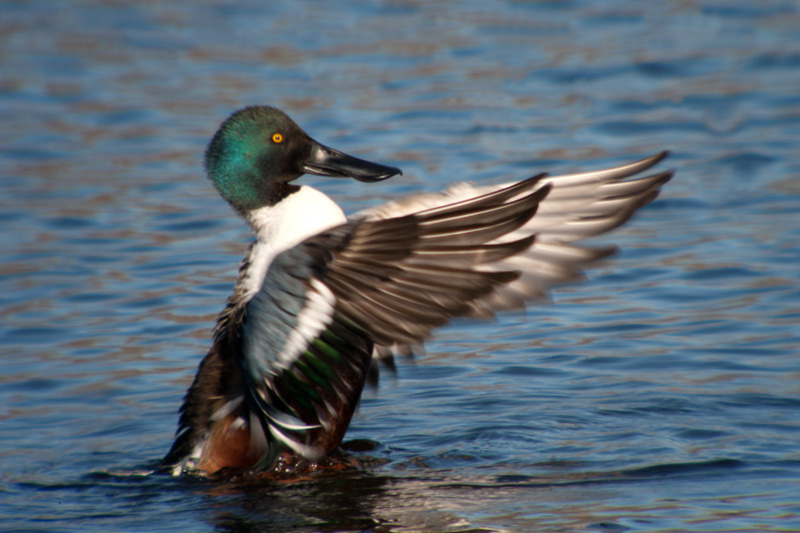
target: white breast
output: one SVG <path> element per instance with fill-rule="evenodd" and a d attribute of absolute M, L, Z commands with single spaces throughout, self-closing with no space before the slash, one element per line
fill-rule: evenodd
<path fill-rule="evenodd" d="M 299 191 L 292 194 L 274 206 L 257 209 L 248 214 L 247 220 L 257 238 L 248 258 L 250 264 L 247 274 L 239 281 L 245 291 L 245 300 L 249 300 L 261 288 L 270 265 L 277 255 L 299 244 L 309 237 L 346 222 L 346 218 L 340 207 L 324 194 L 308 186 L 301 186 Z"/>

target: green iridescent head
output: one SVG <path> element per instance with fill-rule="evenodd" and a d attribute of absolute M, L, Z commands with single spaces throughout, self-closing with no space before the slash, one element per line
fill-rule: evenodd
<path fill-rule="evenodd" d="M 223 198 L 239 212 L 244 214 L 253 209 L 278 203 L 288 192 L 286 184 L 306 173 L 336 177 L 350 177 L 363 181 L 379 181 L 402 172 L 398 169 L 361 160 L 324 146 L 311 139 L 293 120 L 280 110 L 266 106 L 252 106 L 237 111 L 224 121 L 214 136 L 205 153 L 205 167 L 210 179 Z"/>

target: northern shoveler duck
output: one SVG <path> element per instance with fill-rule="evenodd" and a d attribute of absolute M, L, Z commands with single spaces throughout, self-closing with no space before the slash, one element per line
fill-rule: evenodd
<path fill-rule="evenodd" d="M 366 182 L 380 181 L 401 173 L 400 169 L 364 161 L 317 143 L 281 110 L 258 105 L 235 112 L 219 128 L 205 152 L 205 170 L 219 193 L 246 220 L 256 237 L 242 263 L 233 293 L 217 321 L 212 345 L 183 401 L 177 437 L 163 463 L 175 473 L 192 472 L 210 475 L 226 468 L 267 471 L 284 456 L 316 461 L 339 448 L 366 382 L 375 373 L 377 359 L 393 366 L 392 355 L 424 342 L 433 328 L 446 324 L 453 316 L 489 317 L 499 310 L 522 307 L 526 302 L 546 296 L 549 286 L 581 278 L 584 265 L 609 255 L 614 249 L 579 246 L 575 242 L 614 229 L 656 197 L 671 171 L 632 178 L 664 159 L 666 152 L 618 168 L 552 177 L 541 174 L 517 183 L 489 186 L 457 185 L 442 193 L 423 194 L 369 209 L 348 218 L 332 200 L 313 188 L 291 183 L 304 174 L 353 178 Z"/>

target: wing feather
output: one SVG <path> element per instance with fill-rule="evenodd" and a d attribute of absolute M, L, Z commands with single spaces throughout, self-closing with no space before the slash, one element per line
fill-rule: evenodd
<path fill-rule="evenodd" d="M 460 282 L 441 279 L 453 275 L 452 271 L 440 276 L 435 272 L 443 267 L 457 269 L 471 261 L 475 271 L 514 274 L 510 279 L 492 281 L 471 279 L 473 289 L 467 307 L 469 316 L 491 316 L 498 310 L 521 307 L 525 302 L 547 298 L 549 289 L 556 284 L 581 280 L 585 266 L 613 254 L 615 247 L 588 247 L 572 243 L 610 231 L 627 221 L 638 209 L 652 201 L 673 174 L 668 172 L 637 176 L 660 162 L 668 153 L 662 152 L 636 162 L 609 169 L 558 176 L 539 175 L 516 184 L 478 187 L 467 184 L 455 185 L 445 192 L 415 196 L 364 211 L 359 214 L 366 221 L 393 222 L 410 216 L 417 217 L 422 227 L 431 226 L 432 230 L 420 236 L 410 259 L 402 261 L 402 268 L 383 281 L 398 285 L 412 285 L 423 291 L 435 291 L 430 285 L 434 280 L 452 292 Z M 521 245 L 506 255 L 491 253 L 491 246 L 517 243 Z M 535 208 L 526 212 L 524 198 L 537 194 Z M 391 349 L 382 345 L 375 355 L 388 359 Z M 427 242 L 445 245 L 443 249 L 425 248 Z M 354 262 L 348 257 L 339 266 L 346 268 Z M 502 218 L 516 209 L 517 217 Z M 468 248 L 477 245 L 482 251 Z M 463 313 L 465 305 L 457 309 Z"/>

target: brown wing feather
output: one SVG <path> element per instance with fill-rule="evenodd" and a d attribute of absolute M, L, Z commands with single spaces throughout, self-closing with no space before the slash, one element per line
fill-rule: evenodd
<path fill-rule="evenodd" d="M 653 200 L 673 173 L 669 172 L 633 177 L 660 162 L 668 153 L 662 152 L 651 157 L 615 168 L 556 177 L 541 175 L 502 187 L 456 187 L 449 192 L 418 196 L 365 211 L 364 220 L 351 226 L 352 236 L 347 246 L 337 251 L 325 270 L 324 277 L 342 303 L 343 311 L 376 338 L 376 355 L 390 362 L 394 350 L 409 351 L 407 344 L 419 344 L 432 329 L 457 316 L 491 317 L 496 310 L 521 307 L 532 299 L 544 299 L 553 285 L 582 279 L 585 266 L 615 252 L 614 246 L 592 248 L 571 243 L 609 231 L 624 223 L 640 208 Z"/>
<path fill-rule="evenodd" d="M 336 294 L 338 311 L 369 333 L 376 343 L 383 345 L 420 343 L 427 337 L 432 329 L 445 324 L 454 317 L 469 314 L 475 300 L 488 295 L 498 286 L 516 279 L 519 274 L 512 271 L 490 272 L 479 270 L 480 265 L 495 263 L 526 250 L 536 238 L 532 235 L 507 243 L 491 243 L 497 238 L 521 227 L 534 216 L 541 200 L 547 196 L 550 186 L 535 188 L 543 176 L 536 176 L 505 189 L 453 204 L 394 219 L 374 221 L 357 221 L 307 241 L 306 246 L 328 260 L 319 278 Z M 329 256 L 322 255 L 321 250 L 328 250 L 334 235 L 350 235 Z"/>

